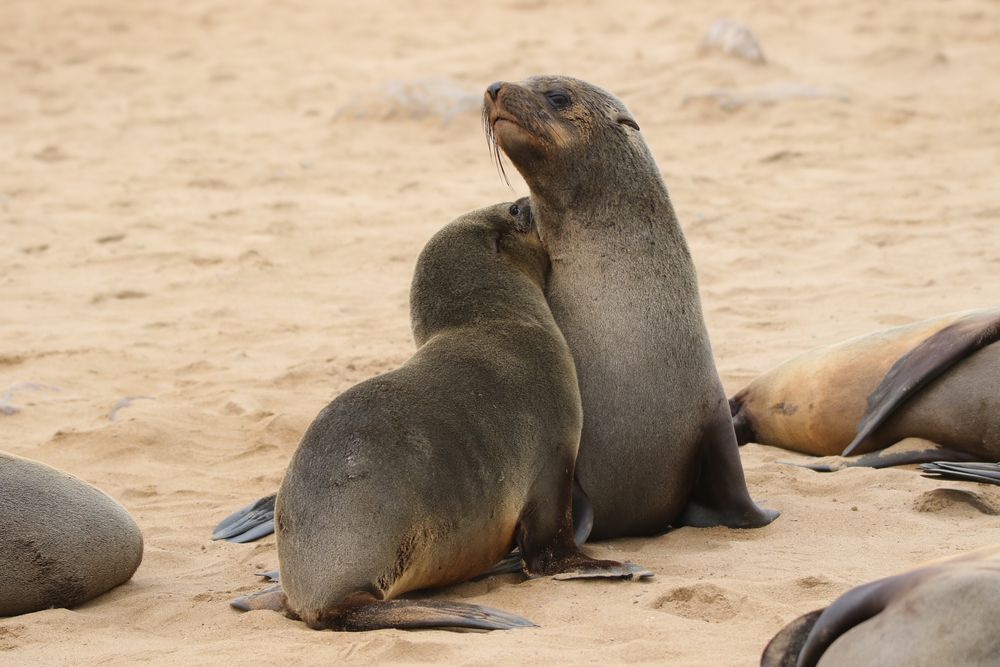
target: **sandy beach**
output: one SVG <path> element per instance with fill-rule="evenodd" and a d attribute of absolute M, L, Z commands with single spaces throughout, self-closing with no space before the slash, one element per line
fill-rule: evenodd
<path fill-rule="evenodd" d="M 589 555 L 639 562 L 657 574 L 650 582 L 567 582 L 502 575 L 429 594 L 497 607 L 528 617 L 540 627 L 508 632 L 316 632 L 272 612 L 237 613 L 226 602 L 262 586 L 254 574 L 278 565 L 273 537 L 246 546 L 210 541 L 211 528 L 228 512 L 275 489 L 304 428 L 327 402 L 350 385 L 401 364 L 413 351 L 408 315 L 409 282 L 418 251 L 438 228 L 468 210 L 528 194 L 509 162 L 510 187 L 496 174 L 478 115 L 483 89 L 494 80 L 560 72 L 589 80 L 616 93 L 630 107 L 658 161 L 692 250 L 718 368 L 729 393 L 795 353 L 881 328 L 1000 302 L 1000 5 L 991 0 L 695 3 L 518 0 L 493 4 L 194 0 L 160 3 L 117 0 L 7 0 L 0 9 L 0 421 L 0 449 L 59 467 L 103 489 L 129 509 L 144 532 L 146 557 L 132 581 L 81 607 L 0 619 L 0 665 L 340 663 L 755 665 L 767 640 L 794 616 L 827 604 L 851 586 L 933 559 L 999 542 L 1000 488 L 922 478 L 912 467 L 823 474 L 779 464 L 802 456 L 755 444 L 741 450 L 752 496 L 783 515 L 764 530 L 676 529 L 656 538 L 615 540 L 586 546 Z M 767 60 L 761 65 L 702 45 L 711 23 L 722 16 L 750 26 Z"/>

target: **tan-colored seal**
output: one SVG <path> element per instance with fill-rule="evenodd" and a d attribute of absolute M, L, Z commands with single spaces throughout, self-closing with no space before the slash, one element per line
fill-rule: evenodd
<path fill-rule="evenodd" d="M 906 438 L 919 438 L 941 446 L 902 452 L 897 455 L 867 457 L 862 464 L 879 467 L 923 461 L 960 458 L 987 461 L 1000 461 L 1000 344 L 1000 309 L 986 309 L 952 314 L 855 338 L 838 344 L 805 353 L 760 376 L 731 399 L 731 408 L 740 444 L 752 441 L 820 456 L 863 454 L 880 450 Z"/>
<path fill-rule="evenodd" d="M 530 186 L 533 213 L 552 263 L 546 296 L 576 361 L 585 417 L 576 475 L 594 508 L 594 538 L 657 533 L 677 524 L 750 527 L 768 524 L 778 513 L 757 508 L 748 494 L 725 396 L 714 363 L 702 314 L 693 262 L 658 169 L 631 114 L 615 96 L 584 81 L 562 76 L 539 76 L 518 84 L 501 82 L 490 85 L 484 97 L 484 119 L 491 139 L 511 160 Z"/>
<path fill-rule="evenodd" d="M 572 357 L 546 303 L 543 290 L 548 263 L 525 201 L 477 210 L 444 227 L 427 245 L 419 258 L 411 290 L 411 314 L 418 351 L 402 368 L 363 382 L 340 395 L 311 424 L 294 455 L 276 497 L 274 514 L 282 591 L 237 602 L 238 608 L 281 608 L 315 628 L 358 630 L 392 627 L 460 627 L 495 629 L 531 624 L 508 614 L 476 605 L 394 599 L 405 592 L 464 581 L 484 571 L 518 544 L 527 574 L 629 577 L 634 570 L 617 562 L 588 559 L 574 545 L 571 514 L 572 476 L 581 426 L 581 407 Z"/>
<path fill-rule="evenodd" d="M 0 577 L 0 616 L 10 616 L 56 607 L 71 607 L 89 600 L 127 581 L 142 561 L 143 541 L 139 528 L 124 508 L 99 490 L 72 476 L 41 463 L 0 452 Z"/>
<path fill-rule="evenodd" d="M 994 546 L 953 558 L 935 562 L 908 572 L 853 588 L 828 607 L 797 618 L 778 633 L 765 648 L 761 661 L 761 667 L 859 667 L 868 665 L 882 667 L 939 667 L 943 666 L 992 667 L 1000 663 L 1000 603 L 1000 547 Z"/>

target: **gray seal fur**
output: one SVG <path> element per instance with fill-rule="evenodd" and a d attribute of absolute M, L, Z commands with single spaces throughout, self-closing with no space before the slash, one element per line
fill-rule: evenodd
<path fill-rule="evenodd" d="M 0 588 L 0 616 L 10 616 L 59 607 L 73 607 L 98 596 L 130 579 L 142 560 L 143 542 L 139 528 L 126 510 L 103 492 L 72 476 L 42 463 L 0 452 L 0 569 L 4 581 Z"/>

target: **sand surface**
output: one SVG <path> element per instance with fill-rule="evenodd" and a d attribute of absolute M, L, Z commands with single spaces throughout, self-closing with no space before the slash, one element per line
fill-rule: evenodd
<path fill-rule="evenodd" d="M 825 604 L 851 586 L 933 558 L 1000 541 L 1000 521 L 935 489 L 966 489 L 1000 511 L 1000 489 L 922 479 L 913 469 L 855 470 L 823 475 L 778 464 L 796 455 L 752 444 L 742 451 L 752 494 L 784 515 L 769 528 L 751 531 L 682 528 L 652 539 L 625 539 L 589 546 L 590 554 L 639 561 L 658 575 L 649 583 L 527 581 L 510 576 L 455 586 L 435 595 L 496 606 L 532 618 L 538 629 L 489 634 L 383 631 L 355 635 L 315 632 L 271 612 L 237 614 L 226 600 L 259 587 L 254 572 L 277 565 L 273 538 L 251 545 L 212 543 L 209 530 L 225 513 L 276 488 L 289 455 L 318 409 L 350 385 L 401 363 L 412 353 L 407 304 L 410 274 L 421 246 L 438 227 L 467 210 L 528 194 L 516 176 L 509 190 L 490 163 L 477 109 L 487 83 L 545 72 L 572 74 L 607 87 L 629 104 L 659 162 L 694 254 L 718 367 L 730 393 L 793 353 L 862 333 L 955 310 L 997 305 L 1000 292 L 1000 48 L 1000 6 L 992 0 L 845 2 L 504 2 L 326 3 L 289 0 L 69 1 L 6 0 L 0 9 L 0 393 L 0 448 L 62 468 L 106 490 L 132 512 L 146 535 L 146 558 L 131 582 L 75 610 L 51 610 L 0 621 L 0 664 L 94 664 L 357 663 L 754 665 L 769 637 L 794 616 Z M 768 65 L 698 49 L 712 21 L 725 15 L 752 26 Z"/>

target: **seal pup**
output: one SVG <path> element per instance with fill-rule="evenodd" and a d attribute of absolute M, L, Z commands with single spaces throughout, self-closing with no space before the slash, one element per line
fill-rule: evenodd
<path fill-rule="evenodd" d="M 617 562 L 594 560 L 582 554 L 574 543 L 571 511 L 573 475 L 582 418 L 573 360 L 542 293 L 549 264 L 525 200 L 476 210 L 447 225 L 430 240 L 418 260 L 411 288 L 411 317 L 418 350 L 401 368 L 355 385 L 324 408 L 308 429 L 293 456 L 276 497 L 274 511 L 281 586 L 233 603 L 239 609 L 279 609 L 317 629 L 356 630 L 429 627 L 501 629 L 530 625 L 528 621 L 497 610 L 467 604 L 395 599 L 405 592 L 466 581 L 495 563 L 516 544 L 520 549 L 523 570 L 530 575 L 631 578 L 634 568 Z"/>
<path fill-rule="evenodd" d="M 866 335 L 799 355 L 754 380 L 731 398 L 731 409 L 740 444 L 751 441 L 820 456 L 869 454 L 849 464 L 874 467 L 944 460 L 1000 461 L 1000 344 L 1000 309 L 959 312 Z M 924 446 L 903 451 L 871 454 L 907 438 L 922 438 Z M 813 469 L 830 469 L 828 464 L 809 464 Z"/>
<path fill-rule="evenodd" d="M 986 667 L 996 665 L 1000 656 L 1000 635 L 995 631 L 1000 621 L 1000 546 L 992 546 L 956 557 L 931 563 L 908 572 L 859 586 L 846 592 L 828 607 L 801 616 L 779 631 L 763 651 L 761 667 L 857 667 L 867 665 L 883 667 L 936 667 L 944 665 L 961 665 L 965 667 Z"/>
<path fill-rule="evenodd" d="M 499 164 L 499 150 L 507 155 L 529 185 L 533 215 L 552 262 L 546 298 L 575 358 L 584 410 L 584 424 L 576 471 L 578 482 L 594 506 L 593 538 L 661 533 L 672 525 L 756 527 L 770 523 L 779 513 L 757 507 L 748 492 L 726 399 L 715 365 L 702 313 L 693 263 L 659 171 L 632 115 L 615 96 L 586 82 L 563 76 L 537 76 L 520 83 L 495 82 L 485 92 L 483 116 L 487 134 Z"/>
<path fill-rule="evenodd" d="M 143 541 L 139 527 L 124 508 L 104 493 L 75 477 L 39 462 L 0 452 L 0 570 L 4 582 L 0 587 L 0 616 L 11 616 L 57 607 L 73 607 L 98 596 L 130 579 L 142 560 Z"/>

